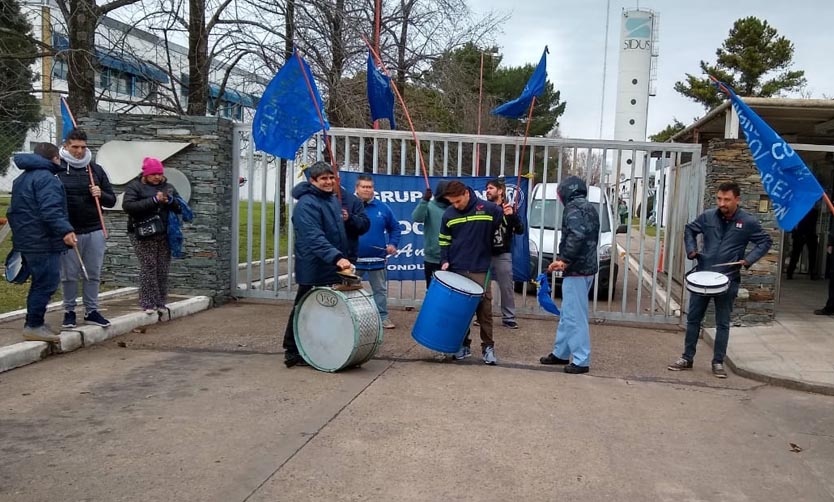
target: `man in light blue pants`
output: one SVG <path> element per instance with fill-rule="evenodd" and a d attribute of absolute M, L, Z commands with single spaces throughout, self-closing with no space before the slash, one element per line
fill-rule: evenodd
<path fill-rule="evenodd" d="M 561 272 L 563 276 L 562 287 L 563 303 L 553 351 L 540 359 L 541 364 L 552 365 L 565 365 L 564 373 L 575 374 L 588 373 L 590 366 L 590 342 L 588 312 L 588 295 L 595 276 L 598 270 L 598 258 L 597 251 L 600 227 L 599 214 L 595 206 L 587 200 L 587 188 L 583 180 L 575 176 L 570 176 L 560 182 L 557 191 L 560 200 L 565 206 L 561 229 L 561 239 L 556 259 L 548 267 L 548 272 Z"/>

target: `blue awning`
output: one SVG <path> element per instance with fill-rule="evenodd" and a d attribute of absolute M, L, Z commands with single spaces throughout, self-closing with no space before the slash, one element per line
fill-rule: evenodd
<path fill-rule="evenodd" d="M 156 81 L 162 83 L 169 83 L 169 76 L 163 71 L 150 64 L 124 54 L 117 55 L 97 49 L 95 51 L 97 62 L 102 66 L 114 69 L 122 72 Z M 53 48 L 60 51 L 69 49 L 69 43 L 67 38 L 63 35 L 57 33 L 53 33 Z"/>
<path fill-rule="evenodd" d="M 221 99 L 228 102 L 239 104 L 248 108 L 255 108 L 257 99 L 256 97 L 249 94 L 237 91 L 233 89 L 225 88 Z M 211 97 L 216 99 L 220 94 L 220 86 L 215 84 L 209 84 L 209 91 Z"/>

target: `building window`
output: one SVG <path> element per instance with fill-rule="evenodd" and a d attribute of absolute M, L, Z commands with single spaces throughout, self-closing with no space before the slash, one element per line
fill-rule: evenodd
<path fill-rule="evenodd" d="M 53 61 L 53 65 L 52 72 L 53 78 L 63 80 L 67 80 L 68 71 L 68 67 L 67 63 L 64 59 L 56 58 Z"/>
<path fill-rule="evenodd" d="M 637 85 L 638 81 L 637 79 L 632 79 L 632 83 L 633 85 Z"/>
<path fill-rule="evenodd" d="M 634 125 L 635 124 L 635 120 L 634 119 L 630 119 L 629 122 L 630 125 Z"/>
<path fill-rule="evenodd" d="M 633 105 L 636 105 L 637 101 L 636 99 L 631 99 L 630 103 Z"/>

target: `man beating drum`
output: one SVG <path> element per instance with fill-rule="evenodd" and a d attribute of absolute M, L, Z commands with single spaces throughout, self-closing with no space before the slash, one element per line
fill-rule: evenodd
<path fill-rule="evenodd" d="M 701 327 L 710 298 L 715 298 L 716 330 L 712 368 L 713 374 L 720 379 L 728 377 L 723 364 L 728 342 L 730 317 L 733 304 L 738 292 L 740 280 L 739 266 L 749 267 L 765 255 L 772 245 L 772 240 L 755 217 L 738 207 L 740 200 L 740 188 L 736 182 L 726 182 L 719 185 L 716 197 L 717 207 L 706 211 L 685 227 L 685 244 L 687 256 L 690 260 L 697 260 L 697 271 L 715 271 L 725 273 L 730 281 L 727 291 L 717 295 L 691 294 L 688 309 L 684 353 L 667 368 L 672 371 L 691 370 Z M 699 234 L 703 238 L 703 249 L 698 251 L 696 238 Z M 747 253 L 746 249 L 750 242 L 755 246 Z"/>
<path fill-rule="evenodd" d="M 288 368 L 305 362 L 299 353 L 294 334 L 294 315 L 295 307 L 306 293 L 316 286 L 328 286 L 342 282 L 337 271 L 351 268 L 351 264 L 347 258 L 349 245 L 343 221 L 341 204 L 335 194 L 336 179 L 334 170 L 328 163 L 319 161 L 308 168 L 309 180 L 295 186 L 292 191 L 292 197 L 298 200 L 292 215 L 292 221 L 294 226 L 295 276 L 298 288 L 293 307 L 288 319 L 283 341 L 285 352 L 285 364 Z"/>

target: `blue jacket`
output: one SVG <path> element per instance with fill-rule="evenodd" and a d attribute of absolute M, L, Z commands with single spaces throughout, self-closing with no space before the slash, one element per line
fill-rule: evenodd
<path fill-rule="evenodd" d="M 387 253 L 385 248 L 388 244 L 398 247 L 401 235 L 401 231 L 399 222 L 388 205 L 374 198 L 364 204 L 365 211 L 370 221 L 370 229 L 359 238 L 359 258 L 356 264 L 358 270 L 376 270 L 384 268 Z"/>
<path fill-rule="evenodd" d="M 735 266 L 725 267 L 712 267 L 716 264 L 746 260 L 748 267 L 764 256 L 772 246 L 772 239 L 764 230 L 756 218 L 739 207 L 730 219 L 725 219 L 717 207 L 704 212 L 685 227 L 685 242 L 686 254 L 697 253 L 697 271 L 714 271 L 725 273 L 733 281 L 740 281 L 740 267 Z M 703 238 L 703 249 L 698 251 L 696 238 L 700 234 Z M 754 246 L 749 253 L 746 251 L 747 245 L 752 242 Z"/>
<path fill-rule="evenodd" d="M 598 244 L 600 225 L 599 214 L 594 204 L 587 200 L 587 186 L 581 178 L 574 176 L 569 176 L 559 184 L 557 193 L 565 208 L 562 221 L 558 258 L 567 264 L 563 276 L 590 276 L 596 274 L 598 270 Z"/>
<path fill-rule="evenodd" d="M 292 195 L 298 201 L 292 213 L 295 241 L 295 274 L 296 282 L 302 285 L 325 286 L 340 283 L 336 265 L 339 259 L 348 257 L 349 244 L 341 214 L 341 206 L 335 194 L 322 191 L 309 182 L 304 181 L 293 188 Z"/>
<path fill-rule="evenodd" d="M 344 223 L 349 245 L 347 260 L 355 263 L 359 255 L 359 237 L 367 232 L 370 227 L 370 221 L 366 215 L 364 205 L 358 197 L 342 188 L 341 194 L 342 202 L 342 209 L 346 210 L 348 214 L 348 218 Z"/>
<path fill-rule="evenodd" d="M 66 251 L 67 247 L 63 242 L 63 237 L 74 230 L 69 221 L 65 192 L 62 183 L 55 175 L 61 167 L 36 154 L 16 154 L 13 161 L 23 172 L 13 183 L 11 203 L 7 215 L 12 232 L 13 250 L 23 253 L 54 253 Z"/>
<path fill-rule="evenodd" d="M 169 247 L 173 258 L 184 258 L 185 254 L 183 250 L 184 242 L 184 236 L 182 230 L 182 225 L 180 218 L 185 222 L 189 222 L 193 221 L 193 212 L 188 204 L 179 194 L 175 194 L 174 198 L 181 211 L 180 215 L 173 211 L 168 211 L 168 218 L 167 235 Z"/>
<path fill-rule="evenodd" d="M 449 262 L 449 270 L 457 272 L 464 271 L 479 273 L 487 272 L 491 264 L 493 238 L 495 231 L 499 229 L 503 218 L 503 211 L 499 206 L 491 202 L 479 199 L 473 190 L 469 188 L 470 203 L 461 211 L 450 205 L 443 214 L 439 236 L 439 244 L 441 252 L 441 264 Z"/>

